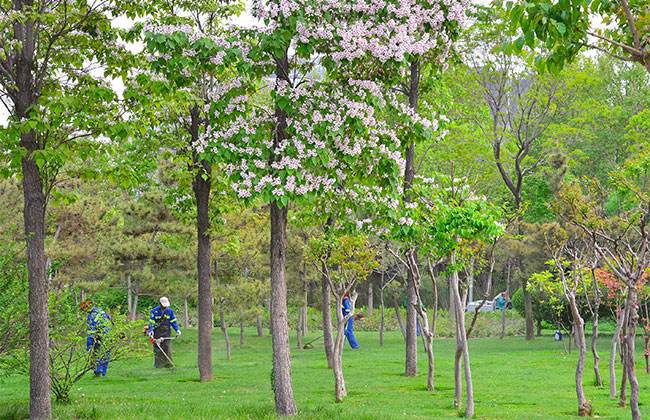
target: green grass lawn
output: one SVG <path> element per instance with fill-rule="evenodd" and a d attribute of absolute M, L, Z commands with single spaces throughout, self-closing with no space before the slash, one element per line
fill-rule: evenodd
<path fill-rule="evenodd" d="M 75 386 L 70 405 L 54 404 L 55 418 L 108 418 L 131 419 L 158 418 L 192 419 L 197 418 L 273 418 L 274 407 L 270 384 L 271 344 L 269 337 L 255 338 L 250 330 L 243 349 L 234 346 L 232 362 L 225 361 L 223 338 L 215 330 L 214 363 L 215 379 L 209 383 L 199 384 L 196 363 L 196 332 L 189 330 L 174 344 L 174 357 L 178 367 L 171 370 L 153 370 L 152 357 L 117 362 L 109 366 L 109 376 L 101 379 L 86 377 Z M 301 418 L 340 419 L 448 418 L 459 417 L 453 406 L 453 340 L 435 340 L 436 368 L 436 392 L 426 392 L 426 359 L 420 347 L 420 376 L 412 378 L 403 377 L 404 350 L 400 332 L 388 332 L 385 348 L 378 347 L 377 332 L 359 332 L 358 337 L 362 347 L 359 351 L 344 351 L 344 367 L 349 396 L 342 404 L 333 401 L 333 376 L 327 367 L 321 345 L 306 351 L 292 349 L 292 368 L 295 395 Z M 503 339 L 474 339 L 470 341 L 477 418 L 490 419 L 568 418 L 575 415 L 577 407 L 573 383 L 576 353 L 565 354 L 562 345 L 545 336 L 528 343 L 521 336 Z M 26 378 L 11 377 L 0 380 L 0 418 L 20 418 L 27 413 L 28 386 Z M 609 419 L 630 418 L 629 410 L 620 408 L 608 398 L 608 388 L 594 388 L 591 358 L 587 360 L 585 380 L 586 395 L 592 401 L 596 417 Z M 641 410 L 645 416 L 650 415 L 650 375 L 646 375 L 640 358 L 638 373 L 640 382 Z M 602 372 L 607 380 L 608 336 L 601 340 Z"/>

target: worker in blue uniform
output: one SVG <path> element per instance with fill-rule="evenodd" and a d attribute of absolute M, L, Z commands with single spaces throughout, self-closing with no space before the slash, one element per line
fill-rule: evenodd
<path fill-rule="evenodd" d="M 166 297 L 160 297 L 160 305 L 151 310 L 149 322 L 148 333 L 150 337 L 158 341 L 153 343 L 154 357 L 154 368 L 173 367 L 171 341 L 171 329 L 173 328 L 179 337 L 181 334 L 174 312 L 170 306 L 170 300 Z"/>
<path fill-rule="evenodd" d="M 347 322 L 345 330 L 345 335 L 352 349 L 358 349 L 360 346 L 354 335 L 354 330 L 353 332 L 354 324 L 354 316 L 350 316 Z M 342 312 L 344 317 L 350 314 L 351 308 L 351 302 L 348 294 L 345 294 L 342 304 Z"/>
<path fill-rule="evenodd" d="M 106 376 L 107 372 L 108 364 L 110 360 L 110 349 L 107 348 L 108 335 L 110 331 L 112 321 L 109 315 L 101 308 L 92 304 L 89 299 L 81 304 L 82 309 L 88 311 L 87 322 L 87 340 L 86 345 L 87 351 L 93 351 L 92 359 L 95 365 L 94 373 L 96 377 Z"/>

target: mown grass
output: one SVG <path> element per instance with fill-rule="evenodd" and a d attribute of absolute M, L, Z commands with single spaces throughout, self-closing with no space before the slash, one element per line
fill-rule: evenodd
<path fill-rule="evenodd" d="M 270 384 L 270 337 L 255 338 L 251 329 L 242 350 L 234 346 L 232 362 L 225 361 L 224 340 L 215 332 L 214 361 L 215 379 L 209 383 L 199 383 L 196 365 L 196 331 L 188 330 L 174 345 L 174 358 L 178 366 L 171 370 L 154 370 L 151 356 L 111 364 L 106 379 L 84 378 L 75 387 L 70 405 L 54 404 L 55 418 L 131 419 L 168 418 L 182 419 L 215 418 L 256 419 L 274 418 L 273 397 Z M 420 351 L 420 376 L 413 378 L 403 377 L 403 341 L 399 332 L 387 332 L 385 347 L 379 347 L 376 332 L 358 332 L 362 348 L 358 351 L 345 350 L 344 363 L 349 395 L 342 404 L 333 403 L 333 376 L 327 367 L 320 343 L 310 350 L 292 350 L 294 391 L 301 419 L 342 419 L 451 418 L 460 416 L 453 406 L 453 341 L 449 339 L 435 340 L 437 390 L 431 394 L 425 390 L 426 368 L 425 355 Z M 562 345 L 545 336 L 528 343 L 521 337 L 471 340 L 472 371 L 474 380 L 477 419 L 540 419 L 569 418 L 577 414 L 573 381 L 577 353 L 566 354 Z M 14 376 L 0 380 L 0 418 L 23 418 L 27 413 L 28 389 L 26 378 Z M 603 388 L 594 388 L 592 364 L 589 357 L 585 377 L 586 395 L 592 401 L 596 417 L 610 419 L 630 418 L 629 410 L 620 408 L 609 397 L 607 385 Z M 641 390 L 641 411 L 646 416 L 650 415 L 650 375 L 645 375 L 640 352 L 638 371 Z M 607 382 L 608 336 L 601 339 L 602 372 Z"/>

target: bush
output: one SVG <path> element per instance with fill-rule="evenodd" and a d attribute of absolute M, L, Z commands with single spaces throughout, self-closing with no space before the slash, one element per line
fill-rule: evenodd
<path fill-rule="evenodd" d="M 89 352 L 86 347 L 87 333 L 86 312 L 80 310 L 75 298 L 76 292 L 70 287 L 50 293 L 49 305 L 50 365 L 50 374 L 52 391 L 57 401 L 68 402 L 73 385 L 89 372 L 96 368 L 97 360 L 100 355 L 110 354 L 110 362 L 123 359 L 146 350 L 148 343 L 142 335 L 143 322 L 126 322 L 126 316 L 116 312 L 112 314 L 112 321 L 109 332 L 101 336 L 99 347 Z M 20 345 L 12 347 L 0 361 L 5 373 L 29 374 L 29 365 L 28 342 L 26 337 L 19 341 Z M 21 310 L 26 318 L 27 304 Z M 27 334 L 21 330 L 21 335 Z"/>

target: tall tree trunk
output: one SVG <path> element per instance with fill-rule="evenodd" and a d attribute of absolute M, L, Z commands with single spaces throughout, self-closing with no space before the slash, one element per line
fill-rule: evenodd
<path fill-rule="evenodd" d="M 632 419 L 637 420 L 641 418 L 638 401 L 639 397 L 639 386 L 635 369 L 635 356 L 636 332 L 638 321 L 638 307 L 636 283 L 636 278 L 629 287 L 626 306 L 629 306 L 629 316 L 627 320 L 628 324 L 625 337 L 626 346 L 625 357 L 626 361 L 625 368 L 630 385 L 630 404 Z"/>
<path fill-rule="evenodd" d="M 501 310 L 501 326 L 500 339 L 502 339 L 505 337 L 506 325 L 506 309 L 507 303 Z"/>
<path fill-rule="evenodd" d="M 584 393 L 583 380 L 584 369 L 586 353 L 586 342 L 584 328 L 584 321 L 579 312 L 574 293 L 568 292 L 567 297 L 573 320 L 575 335 L 576 346 L 578 350 L 578 359 L 575 374 L 575 384 L 578 403 L 578 416 L 590 416 L 592 410 L 589 402 L 587 401 Z"/>
<path fill-rule="evenodd" d="M 188 298 L 186 297 L 184 297 L 184 328 L 190 328 L 189 315 Z"/>
<path fill-rule="evenodd" d="M 417 376 L 417 318 L 415 306 L 417 299 L 414 279 L 409 271 L 407 278 L 407 305 L 405 363 L 405 376 Z M 413 113 L 417 113 L 418 106 L 419 92 L 420 68 L 418 59 L 413 58 L 410 63 L 410 75 L 408 96 L 409 106 Z M 406 201 L 410 201 L 409 192 L 412 186 L 415 174 L 414 160 L 415 158 L 415 145 L 413 141 L 407 144 L 405 163 L 404 195 Z M 408 249 L 407 254 L 415 251 Z"/>
<path fill-rule="evenodd" d="M 24 206 L 23 214 L 27 251 L 29 317 L 30 389 L 30 418 L 35 419 L 51 418 L 49 352 L 48 311 L 48 291 L 49 287 L 46 274 L 45 243 L 45 212 L 46 200 L 43 191 L 41 175 L 32 153 L 36 150 L 35 132 L 28 132 L 21 135 L 21 144 L 27 149 L 27 153 L 22 159 Z M 18 114 L 26 115 L 26 111 Z"/>
<path fill-rule="evenodd" d="M 321 279 L 321 296 L 322 304 L 321 308 L 322 314 L 324 347 L 329 369 L 334 367 L 334 358 L 333 352 L 334 348 L 333 333 L 333 329 L 331 317 L 331 297 L 330 288 L 326 278 L 323 276 Z"/>
<path fill-rule="evenodd" d="M 287 302 L 287 288 L 285 276 L 287 236 L 287 219 L 288 211 L 287 207 L 280 208 L 277 202 L 272 202 L 270 206 L 271 239 L 270 244 L 271 288 L 271 315 L 273 359 L 273 372 L 276 413 L 281 416 L 293 416 L 297 414 L 293 393 L 291 373 Z M 286 125 L 286 114 L 281 109 L 279 112 L 285 116 L 283 120 Z"/>
<path fill-rule="evenodd" d="M 45 247 L 45 222 L 46 198 L 43 187 L 43 178 L 35 159 L 34 153 L 42 148 L 38 141 L 37 134 L 34 130 L 20 134 L 20 146 L 26 150 L 21 159 L 23 195 L 24 203 L 23 214 L 27 256 L 29 321 L 30 393 L 30 419 L 43 419 L 51 417 L 49 350 L 48 298 L 49 288 L 46 266 Z M 20 19 L 13 23 L 13 40 L 20 43 L 13 65 L 15 72 L 15 80 L 14 115 L 18 121 L 28 120 L 31 107 L 37 104 L 40 96 L 36 82 L 36 43 L 39 26 L 32 16 L 24 20 Z M 34 0 L 13 0 L 13 9 L 20 13 L 26 12 L 33 13 Z"/>
<path fill-rule="evenodd" d="M 537 319 L 536 321 L 535 319 L 536 325 L 536 336 L 541 337 L 542 335 L 542 323 L 541 319 Z"/>
<path fill-rule="evenodd" d="M 620 337 L 625 317 L 624 315 L 624 311 L 620 310 L 617 317 L 616 329 L 612 338 L 611 343 L 609 365 L 609 373 L 610 381 L 609 385 L 610 389 L 610 399 L 616 399 L 617 395 L 616 365 L 617 347 Z"/>
<path fill-rule="evenodd" d="M 384 291 L 383 287 L 381 288 L 380 289 L 380 315 L 379 338 L 379 345 L 383 347 L 384 343 L 385 320 L 385 308 L 384 295 Z M 383 285 L 383 280 L 382 283 Z"/>
<path fill-rule="evenodd" d="M 191 169 L 194 175 L 193 186 L 196 201 L 197 213 L 197 258 L 198 288 L 198 366 L 201 383 L 212 379 L 213 372 L 212 365 L 212 352 L 211 343 L 213 324 L 211 280 L 211 247 L 209 205 L 211 186 L 211 165 L 206 161 L 201 159 L 198 154 L 194 151 L 192 156 L 193 160 Z M 190 132 L 193 144 L 199 139 L 200 113 L 198 107 L 191 107 L 190 112 Z"/>
<path fill-rule="evenodd" d="M 465 326 L 464 313 L 459 290 L 459 280 L 457 272 L 453 272 L 451 276 L 451 286 L 453 294 L 457 328 L 457 338 L 458 348 L 462 354 L 463 360 L 466 394 L 465 417 L 470 418 L 474 416 L 474 404 L 473 385 L 471 375 L 470 359 Z M 452 255 L 452 264 L 455 259 Z"/>
<path fill-rule="evenodd" d="M 256 322 L 257 334 L 258 337 L 263 337 L 263 330 L 262 321 L 260 315 L 258 314 L 256 318 Z"/>
<path fill-rule="evenodd" d="M 373 298 L 374 298 L 373 294 L 374 294 L 372 281 L 370 281 L 368 287 L 368 296 L 367 303 L 368 309 L 367 307 L 368 318 L 372 317 L 374 304 Z"/>

